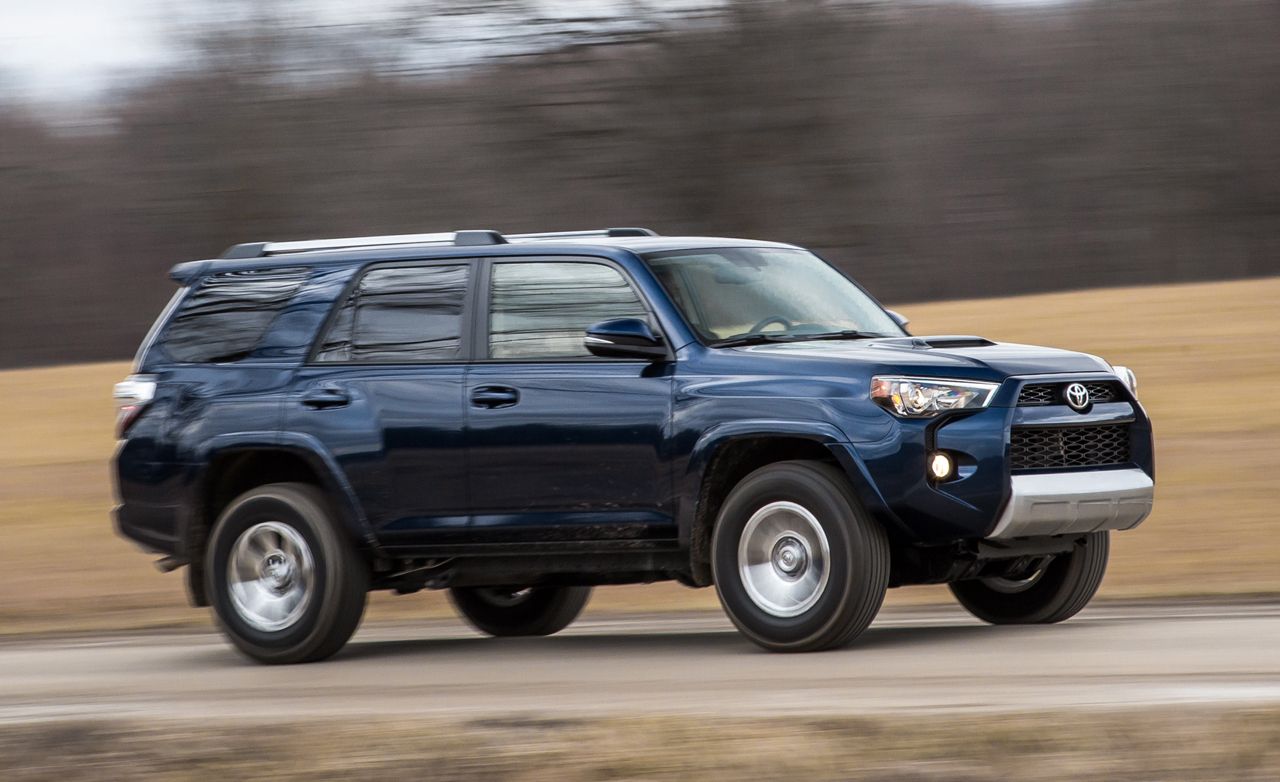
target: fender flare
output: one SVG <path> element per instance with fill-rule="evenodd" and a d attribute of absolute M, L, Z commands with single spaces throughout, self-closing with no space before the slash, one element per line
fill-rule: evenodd
<path fill-rule="evenodd" d="M 685 478 L 692 474 L 700 475 L 714 457 L 719 448 L 732 441 L 750 438 L 773 437 L 786 437 L 807 439 L 823 445 L 849 442 L 841 430 L 829 423 L 818 421 L 801 421 L 766 419 L 748 419 L 718 424 L 703 432 L 698 438 L 691 451 Z"/>
<path fill-rule="evenodd" d="M 381 551 L 371 526 L 354 490 L 331 452 L 314 436 L 295 432 L 261 431 L 218 435 L 201 444 L 200 450 L 194 455 L 191 479 L 188 486 L 188 500 L 185 504 L 190 510 L 181 521 L 179 532 L 180 549 L 191 553 L 190 527 L 208 489 L 210 476 L 208 468 L 216 458 L 232 453 L 274 451 L 298 457 L 312 469 L 321 480 L 322 486 L 333 500 L 339 518 L 346 530 L 353 538 L 376 552 Z"/>
<path fill-rule="evenodd" d="M 688 552 L 694 581 L 710 584 L 710 573 L 703 573 L 699 564 L 709 552 L 704 551 L 706 534 L 700 529 L 698 520 L 707 470 L 723 447 L 739 440 L 776 437 L 808 440 L 826 448 L 836 460 L 865 509 L 889 529 L 891 536 L 902 524 L 890 514 L 885 518 L 886 509 L 883 499 L 875 489 L 865 468 L 844 432 L 832 424 L 820 421 L 802 421 L 778 419 L 751 419 L 722 423 L 701 433 L 690 452 L 684 472 L 676 476 L 677 517 L 681 547 Z"/>

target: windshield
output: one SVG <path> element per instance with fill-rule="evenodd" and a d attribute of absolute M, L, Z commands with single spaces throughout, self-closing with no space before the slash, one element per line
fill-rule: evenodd
<path fill-rule="evenodd" d="M 747 248 L 718 248 L 714 249 L 669 251 L 645 255 L 645 260 L 693 328 L 711 345 L 757 338 L 762 341 L 802 339 L 818 335 L 855 336 L 899 336 L 905 333 L 876 302 L 847 278 L 813 254 L 799 249 Z"/>

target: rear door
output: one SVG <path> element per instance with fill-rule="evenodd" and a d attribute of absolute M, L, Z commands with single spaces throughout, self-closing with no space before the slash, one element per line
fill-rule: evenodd
<path fill-rule="evenodd" d="M 531 542 L 676 538 L 670 502 L 670 479 L 663 450 L 671 403 L 671 363 L 595 358 L 584 347 L 585 329 L 596 321 L 637 316 L 657 325 L 622 269 L 608 262 L 583 259 L 494 259 L 488 263 L 482 298 L 486 305 L 477 321 L 477 359 L 468 372 L 470 493 L 476 542 Z"/>
<path fill-rule="evenodd" d="M 360 500 L 381 541 L 388 546 L 444 542 L 468 524 L 464 395 L 465 360 L 469 350 L 468 308 L 475 276 L 473 262 L 453 260 L 372 266 L 360 274 L 332 317 L 308 364 L 297 373 L 286 416 L 289 430 L 317 437 L 335 457 Z"/>

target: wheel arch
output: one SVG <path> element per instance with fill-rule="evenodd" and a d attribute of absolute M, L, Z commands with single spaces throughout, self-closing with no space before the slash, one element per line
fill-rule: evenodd
<path fill-rule="evenodd" d="M 691 578 L 695 585 L 707 586 L 713 583 L 711 568 L 711 537 L 720 509 L 732 488 L 751 472 L 772 463 L 800 459 L 828 462 L 838 467 L 851 483 L 858 497 L 864 497 L 870 487 L 865 484 L 866 474 L 849 461 L 857 458 L 845 444 L 846 439 L 837 427 L 819 422 L 737 422 L 709 430 L 699 438 L 692 451 L 679 493 L 682 509 L 680 523 L 682 542 L 688 552 Z"/>
<path fill-rule="evenodd" d="M 179 549 L 187 563 L 187 584 L 192 604 L 208 606 L 204 583 L 204 550 L 212 528 L 223 508 L 236 497 L 255 487 L 279 482 L 300 482 L 317 486 L 325 492 L 346 535 L 354 544 L 377 550 L 376 540 L 361 506 L 335 459 L 313 438 L 303 434 L 274 432 L 265 437 L 233 436 L 213 438 L 202 452 L 193 479 L 189 482 L 186 510 L 179 534 Z"/>

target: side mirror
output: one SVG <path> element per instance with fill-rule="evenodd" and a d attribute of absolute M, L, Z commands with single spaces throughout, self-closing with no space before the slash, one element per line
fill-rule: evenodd
<path fill-rule="evenodd" d="M 626 318 L 600 322 L 588 327 L 584 341 L 585 346 L 593 355 L 611 358 L 639 358 L 653 361 L 667 358 L 668 352 L 663 339 L 653 331 L 643 319 Z"/>
<path fill-rule="evenodd" d="M 887 314 L 905 331 L 910 322 L 906 316 L 896 311 L 890 309 L 886 309 Z"/>

